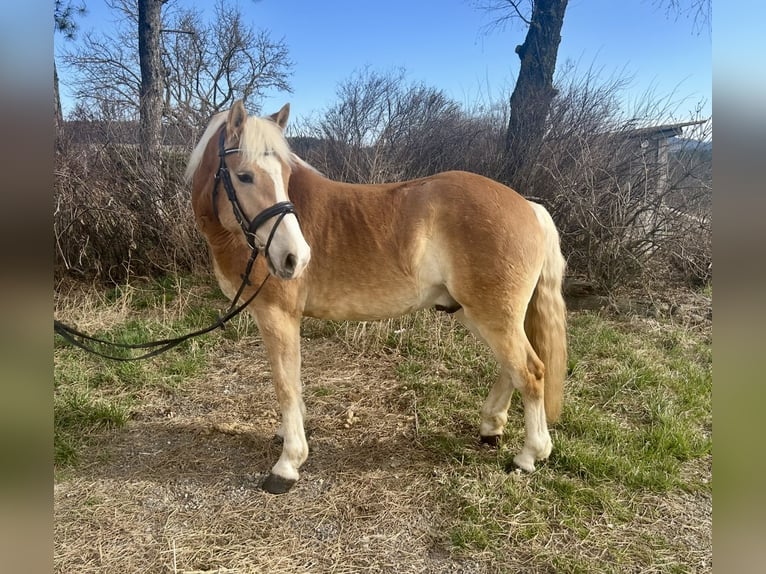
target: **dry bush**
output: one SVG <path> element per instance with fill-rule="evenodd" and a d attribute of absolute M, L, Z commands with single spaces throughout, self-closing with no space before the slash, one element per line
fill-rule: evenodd
<path fill-rule="evenodd" d="M 571 274 L 583 276 L 600 289 L 609 291 L 623 286 L 682 280 L 686 284 L 697 285 L 710 280 L 712 271 L 711 228 L 712 208 L 711 147 L 711 122 L 696 118 L 699 123 L 686 127 L 682 140 L 660 139 L 658 148 L 652 131 L 658 126 L 677 123 L 667 119 L 670 101 L 648 96 L 630 116 L 625 116 L 620 97 L 627 83 L 623 78 L 600 83 L 591 75 L 566 77 L 553 104 L 543 148 L 524 186 L 525 195 L 538 199 L 548 206 L 560 228 Z M 664 145 L 668 146 L 665 152 L 658 151 Z"/>
<path fill-rule="evenodd" d="M 132 275 L 150 275 L 195 269 L 207 256 L 202 240 L 195 229 L 189 199 L 189 190 L 181 182 L 186 152 L 164 151 L 163 183 L 150 187 L 158 191 L 149 194 L 138 169 L 137 149 L 133 146 L 101 143 L 79 144 L 70 141 L 55 159 L 54 208 L 55 277 L 71 276 L 106 281 L 119 282 Z M 112 134 L 112 141 L 120 141 L 119 135 Z"/>
<path fill-rule="evenodd" d="M 671 122 L 673 101 L 647 95 L 639 106 L 626 115 L 622 98 L 629 81 L 619 78 L 604 82 L 593 72 L 582 74 L 571 68 L 560 77 L 541 151 L 518 184 L 518 192 L 549 207 L 560 229 L 570 275 L 580 276 L 603 292 L 635 284 L 654 285 L 671 281 L 698 287 L 712 279 L 712 227 L 711 124 L 708 120 L 686 128 L 683 141 L 671 140 L 665 157 L 659 157 L 650 130 Z M 332 179 L 362 183 L 401 181 L 452 169 L 468 170 L 503 182 L 505 171 L 505 129 L 509 112 L 507 102 L 467 111 L 435 88 L 405 82 L 403 73 L 380 74 L 365 69 L 338 87 L 337 101 L 320 116 L 291 128 L 293 150 Z M 186 152 L 166 152 L 164 182 L 158 195 L 146 194 L 137 171 L 134 147 L 93 143 L 80 147 L 70 144 L 56 162 L 55 225 L 57 271 L 119 279 L 129 274 L 190 269 L 207 259 L 201 239 L 194 229 L 187 191 L 179 182 Z M 98 141 L 121 141 L 115 133 Z"/>
<path fill-rule="evenodd" d="M 382 74 L 365 69 L 339 85 L 336 102 L 321 117 L 294 130 L 301 135 L 297 140 L 296 151 L 332 179 L 360 183 L 378 183 L 417 178 L 452 169 L 461 169 L 484 173 L 497 172 L 502 163 L 497 144 L 499 133 L 496 128 L 503 125 L 490 115 L 469 115 L 441 91 L 421 84 L 407 84 L 402 72 Z"/>

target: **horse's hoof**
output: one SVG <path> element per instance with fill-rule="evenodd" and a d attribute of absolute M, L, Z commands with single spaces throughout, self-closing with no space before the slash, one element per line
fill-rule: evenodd
<path fill-rule="evenodd" d="M 480 440 L 481 444 L 486 444 L 490 446 L 495 447 L 499 445 L 500 439 L 500 435 L 490 435 L 486 436 L 480 436 Z"/>
<path fill-rule="evenodd" d="M 263 482 L 261 486 L 264 491 L 273 494 L 284 494 L 290 490 L 297 481 L 294 479 L 289 479 L 270 473 Z"/>

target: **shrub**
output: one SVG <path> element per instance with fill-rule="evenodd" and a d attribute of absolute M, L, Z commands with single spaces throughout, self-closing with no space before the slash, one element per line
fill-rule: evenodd
<path fill-rule="evenodd" d="M 55 158 L 54 209 L 55 272 L 56 279 L 68 275 L 82 278 L 119 282 L 131 275 L 154 275 L 159 273 L 194 270 L 207 256 L 202 238 L 195 229 L 187 187 L 181 183 L 186 153 L 165 150 L 163 168 L 163 182 L 158 186 L 146 186 L 139 175 L 137 152 L 135 146 L 110 143 L 92 144 L 76 144 L 70 141 Z"/>

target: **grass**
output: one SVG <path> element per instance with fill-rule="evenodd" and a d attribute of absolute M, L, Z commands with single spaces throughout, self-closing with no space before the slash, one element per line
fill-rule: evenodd
<path fill-rule="evenodd" d="M 451 516 L 450 539 L 456 550 L 470 553 L 526 544 L 530 539 L 545 540 L 554 529 L 576 538 L 592 532 L 594 522 L 608 524 L 609 530 L 629 525 L 640 510 L 642 497 L 673 492 L 712 492 L 712 482 L 686 470 L 712 457 L 712 354 L 706 339 L 680 326 L 643 321 L 619 321 L 588 313 L 570 317 L 570 373 L 562 419 L 553 429 L 554 453 L 533 475 L 517 476 L 507 474 L 513 454 L 521 447 L 523 423 L 519 398 L 515 395 L 503 446 L 498 451 L 482 450 L 472 438 L 478 425 L 478 407 L 496 376 L 493 368 L 474 368 L 491 360 L 485 349 L 461 340 L 460 348 L 443 350 L 448 374 L 443 373 L 443 357 L 425 360 L 419 355 L 402 361 L 397 372 L 418 394 L 421 442 L 444 458 L 455 461 L 450 478 L 442 483 L 440 496 L 447 516 Z M 672 552 L 672 537 L 658 536 L 620 555 L 574 559 L 561 557 L 556 550 L 541 554 L 558 571 L 601 571 L 650 559 L 655 553 Z M 673 571 L 695 571 L 694 567 L 678 562 Z M 650 556 L 642 556 L 648 547 Z"/>
<path fill-rule="evenodd" d="M 130 418 L 132 409 L 152 392 L 171 393 L 206 366 L 209 354 L 216 347 L 215 338 L 201 338 L 190 340 L 150 361 L 117 362 L 86 353 L 58 337 L 54 341 L 54 462 L 59 469 L 76 464 L 81 450 L 90 444 L 94 435 L 101 431 L 121 428 Z M 65 322 L 75 321 L 81 330 L 101 339 L 128 344 L 135 344 L 180 335 L 210 324 L 216 319 L 216 310 L 225 310 L 226 303 L 221 293 L 207 281 L 188 277 L 164 277 L 154 280 L 146 280 L 118 286 L 103 293 L 91 290 L 59 295 L 56 300 L 56 314 Z M 235 340 L 255 330 L 253 322 L 245 315 L 234 319 L 224 332 L 224 339 Z M 101 352 L 124 357 L 136 356 L 144 351 L 132 351 L 106 346 L 96 346 Z"/>
<path fill-rule="evenodd" d="M 348 533 L 347 545 L 366 544 L 350 553 L 363 564 L 376 563 L 390 548 L 373 546 L 383 540 L 400 540 L 397 551 L 423 555 L 418 544 L 440 549 L 453 561 L 489 565 L 485 571 L 613 572 L 618 571 L 692 572 L 709 570 L 712 481 L 712 347 L 709 329 L 639 317 L 620 318 L 592 313 L 570 313 L 569 368 L 562 419 L 550 429 L 555 446 L 551 458 L 530 475 L 511 471 L 511 460 L 523 443 L 523 420 L 519 395 L 514 395 L 502 444 L 494 449 L 478 444 L 479 409 L 498 373 L 490 352 L 446 315 L 425 311 L 400 319 L 371 323 L 303 321 L 304 352 L 314 357 L 304 362 L 312 451 L 302 480 L 288 498 L 250 499 L 259 516 L 291 516 L 297 538 L 284 538 L 285 547 L 324 552 L 337 558 L 336 533 Z M 55 345 L 55 439 L 57 476 L 60 481 L 77 470 L 82 458 L 109 458 L 108 444 L 134 421 L 151 418 L 150 432 L 158 432 L 150 410 L 175 408 L 190 381 L 204 380 L 221 368 L 220 357 L 233 352 L 232 341 L 258 339 L 253 321 L 242 317 L 222 335 L 201 338 L 150 362 L 114 363 L 87 355 L 59 341 Z M 124 286 L 109 293 L 63 296 L 57 300 L 57 314 L 75 320 L 81 329 L 125 341 L 151 339 L 200 327 L 227 305 L 218 292 L 205 280 L 173 278 Z M 187 403 L 205 401 L 230 417 L 218 426 L 227 440 L 178 449 L 183 458 L 170 460 L 166 501 L 179 487 L 176 468 L 206 460 L 207 452 L 223 454 L 199 467 L 227 469 L 258 450 L 251 437 L 243 444 L 231 438 L 241 436 L 230 421 L 261 422 L 247 418 L 254 408 L 272 423 L 274 404 L 267 373 L 252 397 L 243 393 L 241 404 L 233 402 L 240 389 L 230 372 L 232 358 L 226 356 L 224 381 Z M 211 492 L 184 482 L 189 491 L 169 513 L 192 523 L 194 517 L 183 512 L 190 500 L 219 499 L 229 483 L 212 485 Z M 157 444 L 146 438 L 145 458 L 185 437 L 180 426 Z M 380 512 L 401 513 L 404 519 L 377 529 L 369 521 Z M 239 503 L 233 505 L 226 521 L 249 523 L 253 519 Z M 407 544 L 407 536 L 423 512 L 429 515 L 428 528 Z M 343 426 L 349 405 L 362 418 L 360 423 Z M 89 492 L 77 512 L 98 512 Z M 226 552 L 208 539 L 204 550 L 212 557 Z M 219 441 L 208 430 L 187 440 Z M 264 496 L 236 487 L 231 497 Z M 244 470 L 232 470 L 234 485 L 242 485 Z M 351 446 L 342 449 L 338 442 L 349 433 Z M 229 535 L 229 525 L 207 524 Z M 204 470 L 194 470 L 184 476 L 206 476 Z M 135 490 L 148 482 L 122 485 Z M 147 504 L 159 504 L 151 490 Z M 414 566 L 401 571 L 429 571 Z M 262 366 L 252 368 L 261 378 Z M 319 356 L 328 362 L 316 367 Z"/>

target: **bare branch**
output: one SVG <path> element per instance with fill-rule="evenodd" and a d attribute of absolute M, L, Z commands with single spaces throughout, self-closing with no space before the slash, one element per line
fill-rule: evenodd
<path fill-rule="evenodd" d="M 712 25 L 712 0 L 652 0 L 652 3 L 659 8 L 664 8 L 666 17 L 677 19 L 680 17 L 691 19 L 693 23 L 693 31 L 698 34 L 705 30 L 710 33 Z"/>
<path fill-rule="evenodd" d="M 533 0 L 475 0 L 473 4 L 476 8 L 485 12 L 491 17 L 491 22 L 484 27 L 484 31 L 489 32 L 496 28 L 504 29 L 506 25 L 515 21 L 520 21 L 525 28 L 531 24 L 531 17 L 533 5 Z"/>
<path fill-rule="evenodd" d="M 268 89 L 290 91 L 290 78 L 293 64 L 284 40 L 273 40 L 267 31 L 256 30 L 249 25 L 238 8 L 227 0 L 218 0 L 212 22 L 205 22 L 200 9 L 180 9 L 171 4 L 163 14 L 162 59 L 164 73 L 163 112 L 166 119 L 173 123 L 200 126 L 205 124 L 211 115 L 231 104 L 234 99 L 243 98 L 257 111 L 259 101 Z M 110 114 L 120 110 L 124 119 L 136 117 L 140 76 L 138 69 L 135 4 L 129 0 L 108 0 L 111 8 L 122 17 L 113 36 L 91 34 L 66 53 L 63 60 L 75 73 L 77 80 L 73 87 L 80 107 L 88 108 L 96 117 L 107 101 L 111 101 Z"/>

